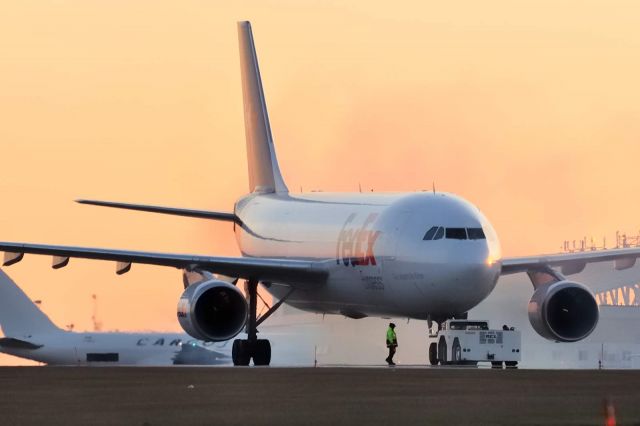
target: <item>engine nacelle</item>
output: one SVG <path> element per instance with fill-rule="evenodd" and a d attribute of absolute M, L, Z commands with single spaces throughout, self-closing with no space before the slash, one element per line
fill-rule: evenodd
<path fill-rule="evenodd" d="M 599 309 L 593 294 L 586 286 L 575 282 L 564 281 L 542 285 L 536 289 L 528 305 L 528 311 L 530 323 L 538 334 L 550 340 L 566 342 L 574 342 L 586 338 L 595 328 L 599 319 Z"/>
<path fill-rule="evenodd" d="M 224 341 L 232 338 L 241 332 L 247 320 L 248 307 L 245 297 L 235 286 L 226 282 L 215 280 L 191 285 L 184 291 L 178 303 L 177 316 L 180 324 L 186 333 L 197 339 L 205 341 Z"/>

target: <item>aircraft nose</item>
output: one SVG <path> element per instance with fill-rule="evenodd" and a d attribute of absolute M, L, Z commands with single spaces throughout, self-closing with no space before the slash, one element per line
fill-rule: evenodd
<path fill-rule="evenodd" d="M 490 261 L 485 258 L 474 262 L 467 262 L 458 264 L 457 269 L 460 275 L 460 280 L 466 282 L 474 282 L 478 284 L 493 280 L 499 272 L 499 267 L 498 262 Z"/>
<path fill-rule="evenodd" d="M 467 241 L 457 246 L 453 245 L 448 248 L 450 258 L 456 263 L 462 266 L 468 265 L 469 268 L 476 267 L 491 266 L 494 262 L 491 257 L 491 252 L 489 246 L 486 241 Z"/>
<path fill-rule="evenodd" d="M 500 267 L 498 259 L 494 259 L 488 245 L 484 243 L 477 242 L 475 246 L 470 248 L 463 254 L 459 256 L 453 255 L 457 260 L 451 271 L 456 275 L 456 281 L 464 285 L 466 290 L 477 294 L 483 298 L 492 291 L 497 281 L 500 271 Z"/>

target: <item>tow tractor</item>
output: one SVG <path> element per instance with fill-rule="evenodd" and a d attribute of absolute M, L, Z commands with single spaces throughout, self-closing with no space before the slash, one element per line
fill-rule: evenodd
<path fill-rule="evenodd" d="M 450 319 L 440 323 L 437 333 L 430 332 L 428 341 L 429 345 L 429 360 L 432 365 L 475 365 L 479 362 L 490 362 L 493 368 L 502 368 L 503 363 L 508 368 L 516 368 L 521 358 L 521 333 L 513 328 L 504 327 L 500 330 L 489 329 L 488 321 Z"/>

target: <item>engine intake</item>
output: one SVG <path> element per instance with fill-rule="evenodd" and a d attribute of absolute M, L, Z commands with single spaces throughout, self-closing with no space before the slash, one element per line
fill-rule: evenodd
<path fill-rule="evenodd" d="M 191 285 L 183 292 L 178 304 L 177 315 L 180 324 L 186 333 L 197 339 L 205 341 L 220 341 L 229 340 L 241 332 L 247 320 L 248 307 L 245 297 L 235 286 L 226 282 L 215 280 Z"/>
<path fill-rule="evenodd" d="M 599 309 L 594 296 L 590 290 L 582 284 L 568 281 L 561 281 L 554 283 L 542 285 L 536 289 L 528 305 L 528 311 L 530 323 L 537 333 L 550 340 L 566 342 L 573 342 L 581 340 L 590 335 L 597 325 L 599 318 Z"/>

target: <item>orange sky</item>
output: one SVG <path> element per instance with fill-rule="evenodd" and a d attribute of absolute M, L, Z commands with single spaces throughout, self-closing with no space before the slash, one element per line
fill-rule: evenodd
<path fill-rule="evenodd" d="M 618 229 L 634 232 L 640 227 L 636 164 L 640 148 L 640 54 L 639 6 L 633 1 L 460 1 L 456 2 L 414 1 L 308 2 L 284 0 L 234 2 L 133 0 L 123 1 L 26 1 L 0 4 L 0 190 L 4 199 L 0 222 L 0 239 L 148 250 L 237 255 L 231 228 L 225 224 L 76 205 L 71 200 L 80 197 L 226 210 L 247 188 L 244 136 L 235 21 L 252 19 L 280 164 L 290 189 L 352 191 L 361 186 L 379 191 L 409 191 L 432 187 L 460 194 L 480 206 L 499 232 L 505 256 L 556 251 L 564 238 L 610 235 Z M 106 329 L 179 329 L 173 312 L 182 286 L 176 270 L 135 265 L 129 274 L 118 278 L 111 263 L 72 259 L 68 268 L 52 271 L 49 258 L 28 255 L 23 262 L 7 270 L 59 325 L 74 323 L 77 329 L 91 329 L 91 293 L 99 294 L 99 317 Z"/>

